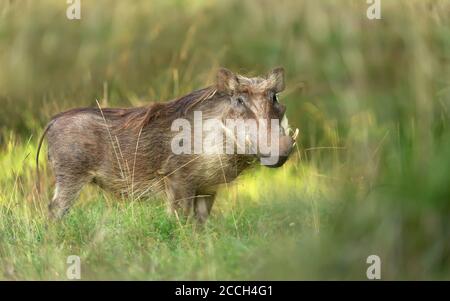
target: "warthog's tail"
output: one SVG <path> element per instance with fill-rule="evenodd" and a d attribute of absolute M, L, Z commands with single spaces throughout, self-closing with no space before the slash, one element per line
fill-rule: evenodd
<path fill-rule="evenodd" d="M 39 156 L 41 147 L 44 139 L 47 133 L 51 126 L 54 122 L 54 120 L 52 120 L 52 121 L 48 123 L 43 132 L 40 138 L 38 145 L 36 157 L 36 173 L 37 177 L 36 182 L 36 189 L 39 194 L 40 192 L 40 181 L 39 162 Z"/>

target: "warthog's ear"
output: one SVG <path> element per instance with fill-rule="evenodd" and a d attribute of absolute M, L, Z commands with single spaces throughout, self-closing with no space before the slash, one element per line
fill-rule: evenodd
<path fill-rule="evenodd" d="M 226 93 L 227 94 L 232 95 L 233 93 L 237 88 L 239 84 L 238 79 L 234 73 L 229 70 L 225 68 L 220 68 L 217 74 L 216 78 L 216 82 L 217 90 L 220 92 Z"/>
<path fill-rule="evenodd" d="M 269 81 L 269 86 L 277 92 L 282 92 L 285 88 L 284 72 L 284 68 L 282 67 L 277 67 L 272 70 L 267 76 L 267 80 Z"/>

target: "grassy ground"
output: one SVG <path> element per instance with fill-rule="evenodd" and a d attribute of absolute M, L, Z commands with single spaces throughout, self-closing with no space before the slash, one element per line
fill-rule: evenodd
<path fill-rule="evenodd" d="M 82 20 L 67 21 L 65 1 L 0 1 L 0 279 L 66 279 L 67 255 L 81 256 L 82 279 L 366 279 L 366 258 L 374 253 L 381 258 L 382 279 L 450 279 L 450 133 L 449 124 L 450 90 L 450 1 L 382 1 L 382 21 L 366 19 L 367 1 L 217 1 L 82 1 Z M 259 74 L 277 65 L 285 66 L 287 73 L 287 91 L 281 95 L 281 101 L 287 104 L 290 123 L 301 130 L 299 147 L 286 165 L 276 170 L 257 167 L 220 192 L 213 214 L 202 232 L 167 217 L 161 199 L 135 202 L 115 198 L 92 187 L 86 188 L 70 214 L 59 224 L 47 224 L 46 207 L 52 191 L 52 176 L 42 157 L 40 164 L 44 174 L 42 186 L 48 188 L 39 196 L 34 189 L 36 142 L 49 116 L 72 107 L 96 105 L 97 98 L 103 106 L 133 106 L 146 104 L 149 100 L 170 99 L 211 83 L 218 65 L 248 74 Z"/>

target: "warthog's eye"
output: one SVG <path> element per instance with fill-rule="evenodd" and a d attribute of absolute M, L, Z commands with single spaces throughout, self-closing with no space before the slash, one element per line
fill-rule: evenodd
<path fill-rule="evenodd" d="M 236 100 L 239 105 L 243 105 L 244 104 L 244 100 L 243 97 L 239 96 Z"/>
<path fill-rule="evenodd" d="M 273 93 L 272 96 L 272 101 L 273 103 L 277 103 L 278 101 L 278 97 L 276 93 Z"/>

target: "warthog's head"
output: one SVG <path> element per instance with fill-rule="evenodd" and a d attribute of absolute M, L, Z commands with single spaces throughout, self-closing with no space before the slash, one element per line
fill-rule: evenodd
<path fill-rule="evenodd" d="M 243 120 L 246 125 L 245 144 L 247 148 L 251 148 L 262 164 L 271 167 L 278 167 L 283 165 L 286 161 L 292 150 L 295 145 L 295 140 L 298 134 L 298 130 L 291 136 L 291 130 L 289 129 L 287 119 L 285 115 L 286 107 L 279 102 L 278 94 L 285 89 L 284 74 L 284 68 L 275 68 L 265 76 L 250 78 L 235 74 L 227 69 L 220 69 L 217 75 L 216 87 L 218 93 L 222 99 L 228 100 L 228 104 L 225 108 L 222 117 L 223 119 L 232 120 Z M 252 125 L 257 127 L 257 133 L 252 129 Z M 239 128 L 234 135 L 239 136 Z"/>

